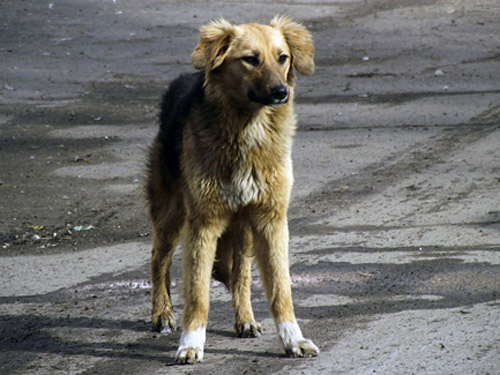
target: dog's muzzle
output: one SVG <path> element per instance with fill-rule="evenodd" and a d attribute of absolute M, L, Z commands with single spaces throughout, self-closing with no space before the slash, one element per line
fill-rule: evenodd
<path fill-rule="evenodd" d="M 255 102 L 260 103 L 264 105 L 276 105 L 283 104 L 287 102 L 289 97 L 289 93 L 287 87 L 284 85 L 279 85 L 274 87 L 270 90 L 269 94 L 263 97 L 258 96 L 254 91 L 249 91 L 248 94 L 249 99 Z"/>

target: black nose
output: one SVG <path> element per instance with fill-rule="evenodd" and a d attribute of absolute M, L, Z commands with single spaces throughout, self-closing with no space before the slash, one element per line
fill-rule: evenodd
<path fill-rule="evenodd" d="M 285 85 L 279 85 L 272 88 L 270 93 L 272 98 L 273 99 L 278 102 L 284 102 L 288 97 L 288 91 Z"/>

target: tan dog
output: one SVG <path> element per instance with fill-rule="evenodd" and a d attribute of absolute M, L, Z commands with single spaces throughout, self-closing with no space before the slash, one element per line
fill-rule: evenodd
<path fill-rule="evenodd" d="M 148 170 L 147 192 L 154 232 L 151 267 L 153 287 L 152 292 L 152 322 L 154 330 L 169 331 L 176 327 L 170 296 L 170 281 L 169 270 L 173 253 L 180 238 L 184 235 L 184 294 L 185 304 L 182 320 L 183 330 L 176 359 L 180 363 L 194 363 L 202 360 L 209 305 L 209 289 L 211 274 L 231 290 L 235 316 L 235 329 L 239 337 L 255 337 L 261 335 L 261 326 L 255 321 L 251 305 L 251 262 L 254 255 L 258 263 L 270 308 L 286 353 L 291 356 L 316 356 L 320 351 L 311 341 L 304 338 L 296 321 L 292 302 L 288 260 L 287 210 L 293 179 L 292 172 L 291 149 L 296 120 L 293 110 L 294 84 L 294 70 L 307 75 L 312 74 L 314 69 L 313 55 L 314 51 L 311 35 L 303 26 L 286 17 L 277 16 L 268 25 L 253 24 L 233 25 L 222 19 L 211 22 L 201 28 L 199 42 L 192 55 L 193 65 L 202 72 L 178 77 L 170 86 L 163 100 L 160 130 L 152 146 Z"/>

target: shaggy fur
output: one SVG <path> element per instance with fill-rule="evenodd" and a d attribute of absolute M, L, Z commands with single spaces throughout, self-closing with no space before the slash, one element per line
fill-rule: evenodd
<path fill-rule="evenodd" d="M 230 288 L 235 314 L 235 327 L 238 337 L 255 337 L 261 335 L 261 327 L 254 319 L 250 299 L 251 261 L 255 257 L 259 266 L 270 308 L 286 353 L 292 356 L 316 356 L 320 351 L 310 340 L 304 339 L 295 318 L 292 302 L 288 262 L 288 243 L 287 210 L 293 179 L 292 172 L 291 149 L 296 119 L 293 111 L 294 71 L 308 75 L 314 71 L 313 55 L 314 51 L 311 35 L 303 26 L 286 17 L 275 17 L 269 25 L 252 24 L 234 25 L 222 19 L 211 22 L 200 29 L 200 39 L 192 55 L 193 66 L 201 72 L 181 76 L 171 83 L 162 103 L 160 130 L 152 146 L 148 168 L 147 194 L 154 234 L 151 265 L 152 281 L 152 324 L 154 330 L 169 331 L 177 328 L 171 302 L 169 269 L 173 252 L 183 236 L 184 298 L 185 304 L 182 320 L 183 331 L 177 357 L 179 363 L 194 363 L 202 360 L 209 305 L 209 284 L 212 275 Z"/>

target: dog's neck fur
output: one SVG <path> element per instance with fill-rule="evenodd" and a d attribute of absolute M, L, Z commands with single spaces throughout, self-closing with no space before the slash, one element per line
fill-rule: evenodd
<path fill-rule="evenodd" d="M 219 127 L 222 134 L 234 135 L 241 134 L 247 126 L 259 122 L 288 124 L 293 127 L 294 124 L 287 121 L 271 121 L 276 117 L 283 117 L 292 119 L 294 116 L 292 106 L 294 95 L 293 84 L 289 88 L 289 101 L 283 104 L 274 106 L 268 106 L 247 100 L 240 101 L 228 96 L 222 95 L 220 90 L 210 84 L 206 81 L 204 86 L 206 103 L 213 109 L 213 113 L 217 113 L 217 123 L 213 124 Z M 278 131 L 286 129 L 275 129 Z"/>
<path fill-rule="evenodd" d="M 213 115 L 206 130 L 205 144 L 209 147 L 216 147 L 218 152 L 213 154 L 216 161 L 211 163 L 212 168 L 219 168 L 218 173 L 223 178 L 219 193 L 229 208 L 235 211 L 257 201 L 268 188 L 268 183 L 275 175 L 275 169 L 283 169 L 290 182 L 293 178 L 291 172 L 291 139 L 295 129 L 295 117 L 292 104 L 293 96 L 293 88 L 290 89 L 290 102 L 275 106 L 267 106 L 247 100 L 235 100 L 229 96 L 225 96 L 216 88 L 206 84 L 204 88 L 205 92 L 204 99 L 205 113 Z M 259 160 L 263 158 L 267 160 L 264 168 Z"/>

